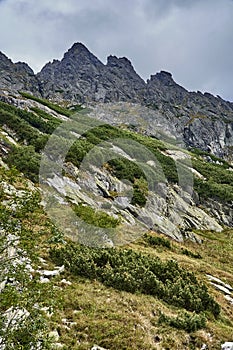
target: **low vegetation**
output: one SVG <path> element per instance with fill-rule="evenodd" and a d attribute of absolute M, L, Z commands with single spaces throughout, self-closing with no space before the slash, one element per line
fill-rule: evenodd
<path fill-rule="evenodd" d="M 178 173 L 183 175 L 182 179 L 178 179 L 177 166 L 174 160 L 160 152 L 166 150 L 166 146 L 162 141 L 108 125 L 100 125 L 83 134 L 71 147 L 65 159 L 79 167 L 85 156 L 94 146 L 99 144 L 104 141 L 118 140 L 116 139 L 126 140 L 124 147 L 125 152 L 133 159 L 138 159 L 138 148 L 142 145 L 140 149 L 140 159 L 147 159 L 148 155 L 143 155 L 143 147 L 152 154 L 157 160 L 160 166 L 153 175 L 153 179 L 156 177 L 158 181 L 176 183 L 180 180 L 185 187 L 185 179 L 189 178 L 188 170 L 185 164 L 179 163 L 183 170 Z M 44 147 L 48 140 L 49 135 L 60 125 L 61 121 L 36 107 L 32 107 L 30 112 L 14 107 L 0 101 L 0 125 L 5 126 L 11 130 L 22 144 L 26 143 L 34 147 L 36 152 L 40 152 Z M 202 174 L 205 180 L 195 177 L 194 182 L 194 188 L 203 200 L 210 198 L 215 198 L 224 202 L 231 202 L 233 199 L 233 173 L 228 170 L 229 166 L 225 161 L 220 162 L 218 158 L 211 156 L 212 163 L 207 162 L 202 158 L 207 156 L 205 152 L 199 151 L 194 149 L 195 155 L 192 160 L 192 165 L 198 172 Z M 145 163 L 143 168 L 139 162 L 134 162 L 122 157 L 108 161 L 109 167 L 115 176 L 121 179 L 127 179 L 132 183 L 134 190 L 134 195 L 132 199 L 132 203 L 141 206 L 145 205 L 148 190 L 140 179 L 149 180 L 145 176 Z M 23 92 L 21 93 L 23 97 L 32 99 L 61 114 L 71 117 L 74 112 L 54 104 L 49 101 L 39 98 Z M 139 147 L 134 147 L 126 141 L 132 139 Z M 86 122 L 87 117 L 80 116 L 75 119 Z M 19 165 L 19 161 L 14 163 L 21 171 L 24 167 Z M 38 179 L 33 175 L 34 180 Z M 80 106 L 77 110 L 81 110 Z"/>
<path fill-rule="evenodd" d="M 145 241 L 151 246 L 154 247 L 158 246 L 162 246 L 166 248 L 170 249 L 172 248 L 172 244 L 170 240 L 166 238 L 157 236 L 153 236 L 146 234 L 144 237 Z"/>
<path fill-rule="evenodd" d="M 78 204 L 80 205 L 73 205 L 74 212 L 75 212 L 78 217 L 79 217 L 87 223 L 98 227 L 107 228 L 113 228 L 117 227 L 120 223 L 120 219 L 115 218 L 107 214 L 106 212 L 102 211 L 98 211 L 91 207 L 86 205 Z"/>
<path fill-rule="evenodd" d="M 169 304 L 199 313 L 205 311 L 210 311 L 216 318 L 220 312 L 220 307 L 209 294 L 207 288 L 204 284 L 199 283 L 194 274 L 188 272 L 180 267 L 176 261 L 170 260 L 163 262 L 158 258 L 152 258 L 149 256 L 137 253 L 132 250 L 104 249 L 98 249 L 82 246 L 72 243 L 68 243 L 63 247 L 51 250 L 51 257 L 55 263 L 60 263 L 65 264 L 69 271 L 75 275 L 98 280 L 107 286 L 133 293 L 139 292 L 145 294 L 153 295 Z"/>
<path fill-rule="evenodd" d="M 37 107 L 32 107 L 30 113 L 0 102 L 0 127 L 6 130 L 18 142 L 17 146 L 8 141 L 9 152 L 4 159 L 11 169 L 0 168 L 0 216 L 1 226 L 6 234 L 1 234 L 0 245 L 1 253 L 5 250 L 8 235 L 20 235 L 19 246 L 22 254 L 30 258 L 32 266 L 36 270 L 39 264 L 39 257 L 45 258 L 48 269 L 53 269 L 55 265 L 65 265 L 65 273 L 52 279 L 47 285 L 39 282 L 40 276 L 35 272 L 32 279 L 24 269 L 24 265 L 18 266 L 10 271 L 7 287 L 1 294 L 0 336 L 9 344 L 8 349 L 29 349 L 43 339 L 42 349 L 50 348 L 50 342 L 47 335 L 52 330 L 57 329 L 64 349 L 89 350 L 95 343 L 111 350 L 124 349 L 200 349 L 204 342 L 213 349 L 219 349 L 221 343 L 230 339 L 233 325 L 232 308 L 221 292 L 214 289 L 206 278 L 206 273 L 222 279 L 226 283 L 233 285 L 233 232 L 229 228 L 217 234 L 210 231 L 195 231 L 204 241 L 200 246 L 191 242 L 176 243 L 152 231 L 134 243 L 120 248 L 107 248 L 97 249 L 84 246 L 67 240 L 63 235 L 50 221 L 40 205 L 40 196 L 38 192 L 31 192 L 31 187 L 20 172 L 37 184 L 40 159 L 40 154 L 51 133 L 60 125 L 61 121 Z M 85 156 L 96 145 L 104 141 L 116 139 L 130 139 L 147 148 L 155 157 L 161 166 L 156 175 L 159 181 L 179 182 L 175 161 L 165 154 L 167 146 L 159 140 L 107 125 L 93 128 L 74 143 L 67 154 L 66 160 L 79 167 Z M 196 178 L 194 185 L 201 199 L 212 198 L 229 202 L 233 200 L 232 174 L 227 163 L 211 157 L 213 162 L 205 163 L 205 154 L 194 151 L 192 160 L 194 168 L 206 178 Z M 103 167 L 116 177 L 127 180 L 132 184 L 134 191 L 131 204 L 145 206 L 150 184 L 140 163 L 132 159 L 137 159 L 137 149 L 129 145 L 125 149 L 132 160 L 121 157 L 103 163 Z M 81 204 L 73 207 L 77 215 L 86 222 L 97 227 L 122 229 L 120 219 Z M 6 320 L 2 315 L 11 307 L 18 307 L 30 310 L 30 317 L 16 329 L 4 336 L 3 325 Z M 59 113 L 72 118 L 71 110 L 55 105 L 48 101 L 23 93 L 24 97 L 32 99 Z M 11 263 L 1 260 L 0 275 L 0 283 L 5 280 L 5 267 Z M 5 183 L 12 185 L 19 191 L 23 190 L 21 197 L 5 188 Z M 49 307 L 50 317 L 33 306 Z M 55 148 L 60 146 L 60 138 L 54 138 Z M 86 116 L 80 115 L 80 119 L 85 120 Z M 64 278 L 68 280 L 69 284 L 64 284 Z M 16 281 L 19 289 L 11 281 Z M 74 106 L 72 112 L 80 107 Z M 142 152 L 141 159 L 147 155 Z M 64 319 L 68 322 L 68 326 L 64 323 Z M 210 341 L 207 334 L 211 334 Z"/>
<path fill-rule="evenodd" d="M 7 164 L 11 166 L 15 166 L 18 170 L 25 174 L 26 177 L 32 181 L 36 183 L 39 181 L 40 156 L 36 151 L 35 153 L 35 148 L 32 146 L 20 146 L 16 147 L 12 147 L 11 151 L 6 159 Z"/>
<path fill-rule="evenodd" d="M 50 342 L 48 338 L 48 323 L 45 315 L 41 308 L 49 305 L 53 306 L 53 292 L 52 288 L 40 283 L 39 274 L 31 275 L 29 265 L 34 267 L 38 265 L 38 255 L 37 248 L 41 238 L 39 233 L 34 229 L 37 224 L 38 217 L 42 212 L 40 205 L 40 197 L 37 191 L 31 192 L 27 187 L 27 181 L 21 178 L 15 169 L 9 170 L 0 168 L 0 183 L 2 184 L 0 194 L 1 203 L 0 208 L 1 236 L 0 234 L 0 280 L 1 292 L 0 315 L 0 348 L 8 350 L 18 350 L 22 349 L 29 350 L 39 346 L 43 349 L 50 349 Z M 10 183 L 7 195 L 2 186 L 7 182 Z M 15 185 L 19 192 L 17 196 L 17 189 L 14 194 Z M 13 193 L 9 196 L 10 190 Z"/>
<path fill-rule="evenodd" d="M 0 126 L 3 126 L 10 130 L 18 141 L 22 144 L 26 143 L 35 147 L 35 149 L 38 153 L 42 149 L 43 149 L 49 138 L 45 135 L 40 133 L 37 129 L 30 125 L 27 121 L 23 119 L 20 110 L 7 104 L 0 102 Z M 28 112 L 23 112 L 26 113 Z"/>
<path fill-rule="evenodd" d="M 36 192 L 32 195 L 16 199 L 19 205 L 12 218 L 12 211 L 6 211 L 6 207 L 1 205 L 1 222 L 8 227 L 8 232 L 19 232 L 21 239 L 20 246 L 32 260 L 33 267 L 37 266 L 38 254 L 47 260 L 48 269 L 53 269 L 54 264 L 65 264 L 65 275 L 57 277 L 47 285 L 39 283 L 37 279 L 31 281 L 25 278 L 22 270 L 18 275 L 19 281 L 24 281 L 23 288 L 19 294 L 12 289 L 12 285 L 2 294 L 1 313 L 17 303 L 31 311 L 31 316 L 27 323 L 21 325 L 20 331 L 8 333 L 8 342 L 15 349 L 30 349 L 32 342 L 37 342 L 44 333 L 43 350 L 50 347 L 47 336 L 49 330 L 58 329 L 60 337 L 59 341 L 64 345 L 64 349 L 89 349 L 96 343 L 111 350 L 124 349 L 154 349 L 158 346 L 170 349 L 201 347 L 205 340 L 199 330 L 210 332 L 214 337 L 211 347 L 218 349 L 222 341 L 230 339 L 233 319 L 226 300 L 199 281 L 204 279 L 204 272 L 220 277 L 228 275 L 228 283 L 233 283 L 229 276 L 232 272 L 232 233 L 228 231 L 216 235 L 207 231 L 202 233 L 203 244 L 199 246 L 189 243 L 182 245 L 157 235 L 148 234 L 139 242 L 134 244 L 132 249 L 126 247 L 121 249 L 97 249 L 85 247 L 65 240 L 61 233 L 50 222 L 39 205 L 40 199 L 39 194 Z M 6 181 L 20 190 L 25 190 L 28 186 L 22 176 L 13 168 L 9 170 L 1 169 L 1 185 Z M 33 312 L 32 307 L 35 302 L 49 308 L 54 313 L 48 319 L 44 313 Z M 12 199 L 1 190 L 1 201 L 10 200 L 13 205 Z M 64 286 L 61 281 L 64 277 L 73 283 L 69 286 Z M 70 329 L 65 328 L 64 319 L 74 324 Z M 192 343 L 187 345 L 187 333 L 191 334 Z M 194 259 L 194 254 L 202 254 L 202 259 Z M 193 254 L 182 254 L 185 249 Z M 222 306 L 221 313 L 218 304 Z"/>
<path fill-rule="evenodd" d="M 198 330 L 206 327 L 206 319 L 204 315 L 205 314 L 198 314 L 194 313 L 190 314 L 186 312 L 184 312 L 174 317 L 165 315 L 166 314 L 161 313 L 159 317 L 158 324 L 161 325 L 165 324 L 174 328 L 184 330 L 189 333 L 194 332 Z"/>

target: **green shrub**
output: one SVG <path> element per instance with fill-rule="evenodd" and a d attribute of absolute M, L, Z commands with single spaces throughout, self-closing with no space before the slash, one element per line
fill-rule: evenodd
<path fill-rule="evenodd" d="M 97 144 L 98 144 L 102 141 L 112 140 L 118 138 L 124 138 L 125 132 L 117 128 L 107 124 L 105 124 L 97 127 L 95 127 L 90 130 L 83 135 L 88 141 L 96 145 Z"/>
<path fill-rule="evenodd" d="M 159 318 L 158 323 L 159 325 L 164 324 L 166 324 L 174 328 L 184 330 L 190 333 L 206 327 L 206 317 L 202 314 L 196 314 L 195 312 L 191 314 L 184 312 L 175 317 L 168 316 L 162 313 L 161 312 Z"/>
<path fill-rule="evenodd" d="M 122 180 L 124 179 L 129 181 L 132 183 L 134 192 L 132 197 L 131 204 L 135 205 L 144 206 L 146 203 L 147 199 L 146 197 L 148 193 L 148 187 L 144 172 L 139 166 L 138 164 L 127 159 L 122 157 L 110 160 L 108 163 L 108 167 L 110 167 L 111 173 L 119 179 Z"/>
<path fill-rule="evenodd" d="M 218 164 L 210 163 L 204 161 L 199 159 L 193 159 L 192 162 L 194 168 L 204 176 L 207 180 L 214 179 L 214 183 L 215 182 L 219 184 L 227 184 L 231 185 L 233 182 L 233 172 Z M 229 169 L 229 164 L 228 167 Z"/>
<path fill-rule="evenodd" d="M 33 127 L 25 120 L 23 120 L 22 116 L 20 116 L 21 112 L 17 114 L 19 114 L 20 115 L 15 114 L 14 110 L 10 109 L 12 108 L 6 104 L 1 103 L 0 106 L 0 125 L 7 125 L 7 127 L 15 133 L 17 138 L 19 142 L 23 143 L 27 142 L 27 144 L 32 145 L 35 147 L 36 151 L 43 149 L 48 139 L 48 137 L 38 132 L 38 130 Z"/>
<path fill-rule="evenodd" d="M 78 167 L 79 167 L 83 159 L 86 155 L 86 154 L 95 146 L 88 141 L 88 140 L 81 138 L 76 141 L 73 144 L 70 148 L 66 156 L 66 162 L 71 162 Z"/>
<path fill-rule="evenodd" d="M 56 128 L 60 123 L 60 121 L 55 119 L 56 120 L 45 120 L 39 115 L 37 115 L 31 112 L 29 112 L 22 110 L 18 110 L 18 111 L 17 115 L 21 118 L 28 122 L 30 125 L 44 133 L 48 134 L 52 134 Z"/>
<path fill-rule="evenodd" d="M 195 148 L 191 148 L 190 151 L 194 154 L 200 156 L 205 159 L 204 157 L 206 157 L 206 156 L 210 158 L 213 162 L 217 162 L 221 163 L 221 167 L 225 167 L 223 168 L 228 169 L 229 167 L 229 163 L 223 159 L 215 156 L 215 155 L 212 154 L 208 152 Z"/>
<path fill-rule="evenodd" d="M 14 147 L 13 149 L 8 155 L 6 159 L 7 164 L 11 166 L 15 166 L 19 171 L 24 173 L 26 177 L 27 177 L 34 182 L 38 182 L 39 180 L 40 155 L 39 154 L 35 152 L 35 148 L 32 146 L 23 146 L 19 147 Z"/>
<path fill-rule="evenodd" d="M 99 280 L 104 284 L 120 290 L 124 290 L 132 292 L 138 292 L 152 295 L 172 305 L 184 308 L 189 311 L 194 311 L 198 313 L 206 311 L 211 312 L 214 316 L 218 316 L 220 312 L 220 307 L 209 294 L 207 288 L 204 284 L 199 283 L 194 274 L 187 271 L 179 266 L 177 262 L 172 260 L 163 263 L 159 258 L 155 258 L 135 252 L 131 250 L 109 249 L 96 249 L 70 242 L 62 247 L 54 247 L 50 252 L 50 256 L 55 263 L 64 264 L 69 271 L 76 275 Z"/>
<path fill-rule="evenodd" d="M 161 246 L 165 247 L 169 249 L 173 248 L 172 247 L 170 240 L 167 239 L 162 237 L 154 236 L 153 236 L 146 234 L 144 237 L 145 241 L 151 246 L 153 247 L 156 246 Z"/>
<path fill-rule="evenodd" d="M 142 169 L 134 162 L 122 157 L 118 157 L 120 158 L 113 159 L 108 162 L 109 165 L 113 174 L 119 179 L 124 179 L 129 180 L 133 184 L 135 179 L 145 178 L 145 175 Z"/>
<path fill-rule="evenodd" d="M 36 228 L 38 224 L 38 212 L 41 212 L 39 193 L 28 190 L 26 181 L 22 180 L 19 173 L 14 169 L 6 170 L 2 167 L 0 170 L 0 182 L 7 181 L 10 175 L 11 181 L 14 185 L 20 185 L 23 190 L 20 197 L 14 194 L 5 193 L 5 198 L 3 190 L 0 206 L 0 220 L 1 224 L 0 247 L 0 281 L 6 281 L 1 286 L 0 321 L 0 347 L 7 350 L 32 349 L 50 349 L 48 340 L 49 326 L 47 318 L 41 308 L 48 305 L 53 308 L 55 306 L 52 280 L 49 285 L 41 284 L 39 278 L 39 274 L 32 274 L 26 266 L 28 263 L 36 269 L 38 265 L 38 242 L 41 237 Z M 12 316 L 16 317 L 18 310 L 26 310 L 29 314 L 26 318 L 19 317 L 16 323 L 13 318 L 7 320 L 5 313 L 9 308 L 12 312 Z M 7 253 L 9 249 L 13 249 L 14 254 L 11 256 Z M 4 203 L 4 199 L 7 200 L 8 205 Z"/>
<path fill-rule="evenodd" d="M 201 253 L 194 253 L 191 251 L 187 249 L 182 248 L 181 251 L 181 253 L 188 256 L 192 258 L 199 259 L 200 259 L 203 257 L 199 254 Z"/>
<path fill-rule="evenodd" d="M 222 183 L 220 184 L 214 181 L 212 178 L 206 181 L 203 180 L 195 177 L 194 182 L 194 188 L 198 193 L 200 195 L 201 199 L 205 199 L 212 198 L 217 200 L 221 200 L 223 202 L 231 202 L 233 199 L 233 186 L 229 184 L 224 184 Z"/>
<path fill-rule="evenodd" d="M 89 206 L 84 205 L 80 204 L 81 205 L 74 205 L 73 207 L 76 214 L 79 217 L 87 223 L 98 227 L 107 228 L 113 228 L 117 227 L 120 223 L 120 219 L 117 219 L 109 215 L 103 211 L 98 211 Z"/>

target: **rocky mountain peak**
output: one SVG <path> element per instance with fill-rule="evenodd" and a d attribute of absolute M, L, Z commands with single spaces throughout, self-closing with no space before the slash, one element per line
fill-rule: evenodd
<path fill-rule="evenodd" d="M 124 67 L 128 67 L 134 70 L 132 64 L 130 60 L 125 57 L 118 58 L 118 57 L 111 55 L 107 57 L 107 66 L 110 67 L 117 67 L 122 68 L 124 65 Z"/>
<path fill-rule="evenodd" d="M 26 73 L 30 75 L 34 75 L 34 73 L 30 66 L 27 63 L 23 62 L 19 62 L 15 63 L 15 65 L 16 70 L 20 71 L 18 72 Z"/>
<path fill-rule="evenodd" d="M 233 104 L 208 93 L 190 92 L 175 82 L 171 73 L 163 70 L 152 76 L 146 82 L 138 75 L 129 59 L 125 57 L 118 57 L 114 55 L 108 56 L 106 65 L 101 62 L 83 43 L 77 42 L 66 52 L 61 60 L 54 60 L 46 64 L 42 70 L 36 76 L 28 65 L 22 62 L 14 63 L 4 54 L 0 52 L 0 89 L 11 91 L 29 91 L 34 94 L 60 102 L 65 100 L 77 103 L 110 102 L 129 102 L 148 106 L 156 111 L 156 118 L 161 120 L 161 124 L 166 129 L 173 126 L 189 147 L 195 147 L 232 161 L 233 127 Z M 151 134 L 151 127 L 144 131 Z"/>
<path fill-rule="evenodd" d="M 13 66 L 13 62 L 3 53 L 0 50 L 0 68 L 3 69 L 8 68 L 12 66 Z"/>
<path fill-rule="evenodd" d="M 98 66 L 103 66 L 103 63 L 93 54 L 86 48 L 86 46 L 81 43 L 75 43 L 64 55 L 64 56 L 61 62 L 71 61 L 76 63 L 77 64 L 86 64 L 90 63 L 95 65 Z"/>
<path fill-rule="evenodd" d="M 163 85 L 168 86 L 176 85 L 175 81 L 174 81 L 171 73 L 166 71 L 159 71 L 161 72 L 154 74 L 156 75 L 151 75 L 151 81 L 154 82 L 161 82 Z"/>
<path fill-rule="evenodd" d="M 109 57 L 108 55 L 106 67 L 109 72 L 114 74 L 121 78 L 123 80 L 121 81 L 126 80 L 130 79 L 130 80 L 134 81 L 135 84 L 139 84 L 138 88 L 144 89 L 143 88 L 145 87 L 145 83 L 143 79 L 138 75 L 129 59 L 125 57 L 121 57 L 119 58 L 115 56 L 110 55 Z M 133 90 L 133 85 L 132 88 Z"/>
<path fill-rule="evenodd" d="M 33 71 L 27 64 L 22 62 L 14 63 L 7 57 L 4 53 L 0 52 L 0 90 L 17 91 L 22 90 L 31 92 L 38 95 L 39 88 L 39 84 L 35 76 Z"/>
<path fill-rule="evenodd" d="M 77 43 L 74 43 L 70 49 L 69 48 L 68 52 L 85 52 L 89 53 L 90 52 L 86 46 L 84 44 L 80 42 L 75 42 Z"/>

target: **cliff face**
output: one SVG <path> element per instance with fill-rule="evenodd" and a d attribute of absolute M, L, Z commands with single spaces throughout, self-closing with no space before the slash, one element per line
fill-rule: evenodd
<path fill-rule="evenodd" d="M 87 103 L 126 102 L 149 107 L 154 112 L 154 118 L 143 131 L 147 134 L 156 136 L 154 126 L 160 125 L 164 130 L 168 130 L 171 134 L 179 135 L 188 147 L 198 148 L 226 159 L 232 162 L 233 132 L 233 103 L 225 101 L 218 96 L 216 97 L 208 93 L 190 92 L 176 83 L 173 79 L 171 73 L 163 71 L 152 76 L 146 82 L 136 73 L 130 61 L 124 57 L 109 56 L 105 65 L 81 43 L 75 43 L 65 54 L 61 61 L 55 60 L 46 64 L 39 74 L 35 75 L 26 63 L 14 63 L 3 54 L 0 54 L 0 90 L 16 91 L 20 90 L 27 91 L 39 96 L 57 101 L 67 100 L 71 103 Z M 147 114 L 141 118 L 147 120 Z"/>
<path fill-rule="evenodd" d="M 9 59 L 4 54 L 0 52 L 0 90 L 16 91 L 21 90 L 25 90 L 30 91 L 35 94 L 39 93 L 39 82 L 32 69 L 25 63 L 20 62 L 14 63 Z"/>
<path fill-rule="evenodd" d="M 42 84 L 42 88 L 44 97 L 61 98 L 82 102 L 90 102 L 129 101 L 138 102 L 138 92 L 145 86 L 145 82 L 140 78 L 134 70 L 129 60 L 125 58 L 118 58 L 114 56 L 110 56 L 106 66 L 101 62 L 81 43 L 76 43 L 65 54 L 61 61 L 55 61 L 46 65 L 38 75 L 38 77 Z"/>
<path fill-rule="evenodd" d="M 148 81 L 145 96 L 145 103 L 153 108 L 160 115 L 160 119 L 164 118 L 165 123 L 173 130 L 175 125 L 175 132 L 181 135 L 185 143 L 189 147 L 198 148 L 229 160 L 232 160 L 233 124 L 233 103 L 225 101 L 219 97 L 215 97 L 209 93 L 193 92 L 189 92 L 174 82 L 170 73 L 164 72 L 159 72 Z"/>

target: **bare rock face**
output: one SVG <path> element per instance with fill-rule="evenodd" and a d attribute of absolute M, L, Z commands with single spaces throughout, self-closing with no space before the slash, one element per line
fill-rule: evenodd
<path fill-rule="evenodd" d="M 185 143 L 188 147 L 198 148 L 216 155 L 217 156 L 232 161 L 233 129 L 233 103 L 222 100 L 219 96 L 215 97 L 209 93 L 193 92 L 189 92 L 179 85 L 175 83 L 170 73 L 162 71 L 152 76 L 147 82 L 147 87 L 145 95 L 145 100 L 146 104 L 162 115 L 165 121 L 169 119 L 176 129 L 182 136 Z"/>
<path fill-rule="evenodd" d="M 147 104 L 151 105 L 156 108 L 160 109 L 162 107 L 161 103 L 168 103 L 178 104 L 184 99 L 188 92 L 187 90 L 175 83 L 170 72 L 162 71 L 155 75 L 151 75 L 150 79 L 147 80 L 147 86 L 145 94 L 145 100 Z"/>
<path fill-rule="evenodd" d="M 232 148 L 233 142 L 233 122 L 226 122 L 226 120 L 210 118 L 211 117 L 199 118 L 198 117 L 193 120 L 189 124 L 184 126 L 184 132 L 183 134 L 185 143 L 191 147 L 202 149 L 202 150 L 213 154 L 221 158 L 224 158 L 232 162 L 233 158 Z"/>
<path fill-rule="evenodd" d="M 66 99 L 82 103 L 105 102 L 127 102 L 145 105 L 155 111 L 165 130 L 171 128 L 172 132 L 181 135 L 187 147 L 195 147 L 227 159 L 231 160 L 232 156 L 233 134 L 233 103 L 225 101 L 219 97 L 215 97 L 209 93 L 193 92 L 188 91 L 174 81 L 171 73 L 163 71 L 151 76 L 146 82 L 136 73 L 130 61 L 126 57 L 119 58 L 109 55 L 106 66 L 81 43 L 76 43 L 65 54 L 61 61 L 54 61 L 46 65 L 38 75 L 43 93 L 45 98 Z M 150 135 L 154 135 L 150 126 L 144 131 Z M 146 119 L 147 115 L 142 118 Z"/>
<path fill-rule="evenodd" d="M 135 71 L 130 61 L 126 57 L 118 58 L 115 56 L 109 56 L 107 60 L 106 71 L 110 79 L 113 83 L 117 90 L 115 96 L 116 100 L 125 101 L 138 102 L 142 101 L 144 90 L 146 85 L 144 81 Z"/>
<path fill-rule="evenodd" d="M 31 68 L 25 63 L 20 62 L 14 63 L 2 53 L 0 51 L 0 90 L 15 91 L 22 90 L 31 92 L 35 94 L 39 94 L 39 82 Z"/>
<path fill-rule="evenodd" d="M 81 43 L 76 43 L 65 53 L 63 58 L 61 61 L 55 60 L 46 64 L 38 75 L 38 77 L 41 82 L 44 97 L 49 98 L 62 96 L 62 98 L 82 102 L 86 100 L 93 100 L 98 89 L 95 82 L 97 81 L 102 74 L 104 65 Z"/>
<path fill-rule="evenodd" d="M 109 56 L 107 65 L 105 65 L 95 56 L 81 43 L 75 43 L 64 55 L 62 60 L 46 64 L 38 76 L 42 84 L 43 93 L 44 97 L 57 97 L 61 96 L 66 99 L 82 102 L 99 101 L 103 102 L 114 101 L 128 101 L 126 100 L 138 101 L 138 91 L 144 87 L 145 83 L 137 74 L 134 70 L 129 60 L 125 58 L 118 58 L 114 56 Z"/>
<path fill-rule="evenodd" d="M 187 147 L 197 148 L 233 162 L 233 103 L 225 101 L 218 96 L 216 97 L 208 93 L 190 92 L 175 82 L 170 72 L 162 71 L 152 76 L 146 82 L 137 74 L 129 60 L 125 57 L 120 58 L 110 55 L 107 59 L 107 65 L 104 64 L 81 43 L 75 43 L 64 55 L 61 61 L 57 60 L 47 63 L 37 76 L 26 63 L 14 63 L 0 52 L 0 89 L 15 92 L 19 90 L 28 91 L 36 95 L 58 101 L 66 100 L 70 102 L 90 104 L 97 103 L 113 103 L 118 102 L 132 103 L 148 107 L 153 112 L 162 129 L 182 138 Z M 148 112 L 141 117 L 140 124 L 144 124 L 144 119 L 148 126 L 143 131 L 150 136 L 156 136 L 153 118 L 150 117 L 150 123 L 148 123 Z"/>

